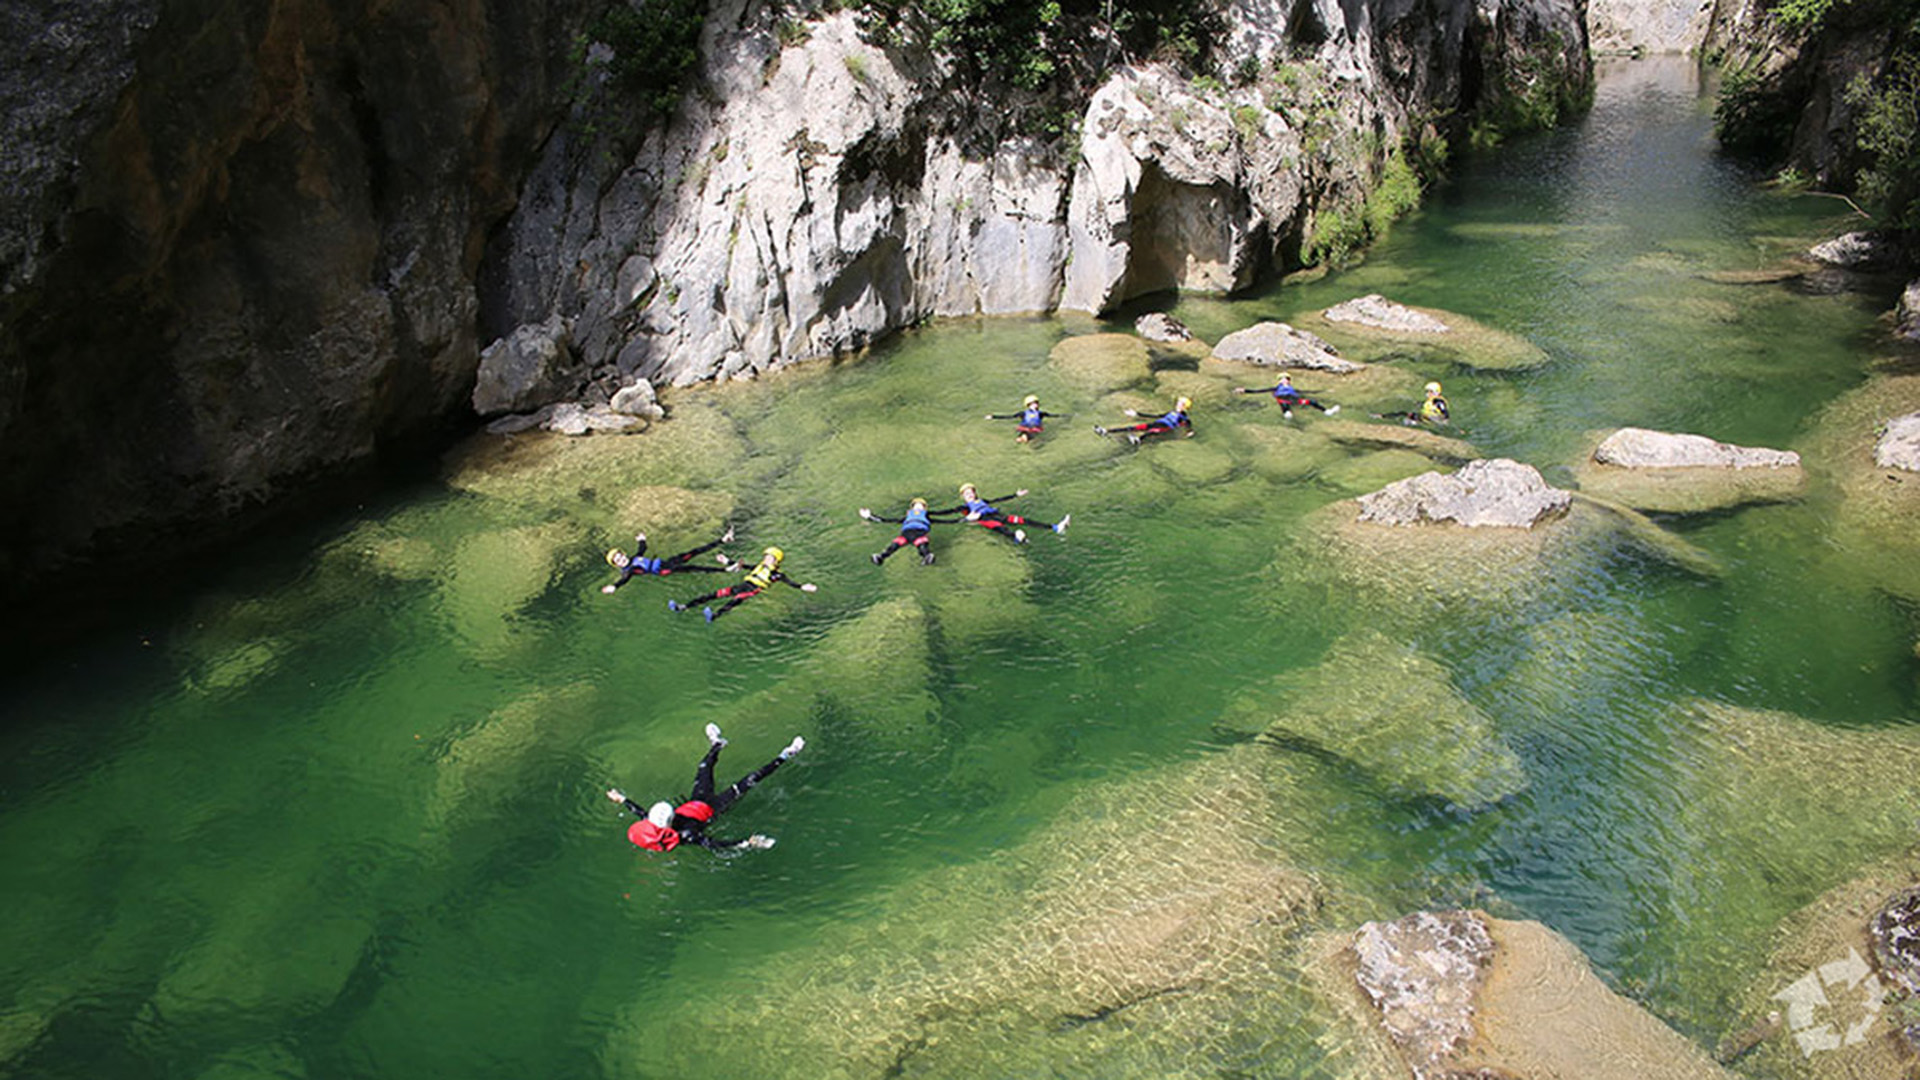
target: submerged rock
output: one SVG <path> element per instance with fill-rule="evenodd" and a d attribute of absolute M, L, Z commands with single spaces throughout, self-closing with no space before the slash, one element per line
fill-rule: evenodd
<path fill-rule="evenodd" d="M 1103 333 L 1070 337 L 1057 344 L 1050 353 L 1050 364 L 1062 381 L 1081 389 L 1093 392 L 1106 392 L 1148 385 L 1152 379 L 1148 346 L 1137 337 L 1125 334 Z"/>
<path fill-rule="evenodd" d="M 1816 554 L 1832 562 L 1830 574 L 1912 601 L 1920 601 L 1920 530 L 1913 526 L 1920 518 L 1920 479 L 1897 464 L 1904 439 L 1888 445 L 1896 464 L 1882 464 L 1877 457 L 1884 438 L 1879 432 L 1889 417 L 1904 417 L 1920 409 L 1920 375 L 1880 376 L 1829 404 L 1821 413 L 1806 446 L 1808 459 L 1820 462 L 1841 495 L 1829 519 L 1831 543 L 1821 546 Z"/>
<path fill-rule="evenodd" d="M 1863 230 L 1848 233 L 1813 246 L 1808 253 L 1812 258 L 1829 265 L 1853 270 L 1872 271 L 1893 268 L 1903 260 L 1900 246 L 1892 234 Z"/>
<path fill-rule="evenodd" d="M 1218 723 L 1231 730 L 1261 733 L 1284 742 L 1301 743 L 1351 763 L 1392 797 L 1436 797 L 1465 810 L 1483 807 L 1523 790 L 1528 785 L 1521 761 L 1501 739 L 1491 718 L 1456 691 L 1445 668 L 1414 650 L 1369 629 L 1336 641 L 1326 660 L 1308 671 L 1284 674 L 1260 684 L 1229 703 Z"/>
<path fill-rule="evenodd" d="M 1397 448 L 1410 450 L 1431 460 L 1446 464 L 1463 464 L 1479 458 L 1479 453 L 1468 443 L 1423 429 L 1399 424 L 1373 424 L 1344 419 L 1329 420 L 1315 427 L 1319 433 L 1341 445 L 1370 448 Z"/>
<path fill-rule="evenodd" d="M 718 537 L 735 514 L 736 500 L 731 492 L 690 489 L 658 485 L 645 485 L 633 489 L 618 501 L 618 509 L 606 523 L 620 545 L 635 532 L 647 532 L 650 537 L 650 554 L 656 556 L 675 553 Z"/>
<path fill-rule="evenodd" d="M 746 1076 L 1052 1075 L 1071 1063 L 1079 1072 L 1098 1060 L 1105 1075 L 1183 1076 L 1195 1055 L 1219 1062 L 1244 1040 L 1240 1033 L 1300 1022 L 1301 1004 L 1286 964 L 1289 941 L 1321 904 L 1323 889 L 1278 847 L 1272 801 L 1248 793 L 1275 789 L 1266 751 L 1247 745 L 1185 766 L 1088 785 L 1025 839 L 995 846 L 992 856 L 933 870 L 862 898 L 870 917 L 832 920 L 797 937 L 793 949 L 756 960 L 755 980 L 726 1001 L 685 1002 L 665 986 L 629 1007 L 609 1033 L 603 1061 L 610 1074 L 668 1076 L 696 1070 L 713 1052 L 705 1033 L 727 1029 L 729 1067 Z M 1178 837 L 1144 854 L 1141 844 L 1152 837 Z"/>
<path fill-rule="evenodd" d="M 1392 302 L 1377 294 L 1370 294 L 1327 308 L 1322 314 L 1332 322 L 1353 323 L 1376 329 L 1407 333 L 1430 334 L 1448 333 L 1451 328 L 1441 318 L 1429 313 Z"/>
<path fill-rule="evenodd" d="M 1212 349 L 1214 359 L 1275 367 L 1302 368 L 1345 374 L 1361 370 L 1363 366 L 1344 359 L 1332 345 L 1316 335 L 1295 328 L 1285 323 L 1268 321 L 1226 335 Z"/>
<path fill-rule="evenodd" d="M 569 522 L 558 522 L 474 534 L 457 544 L 443 566 L 437 608 L 455 636 L 481 654 L 494 655 L 511 644 L 515 630 L 515 614 L 549 588 L 566 552 L 583 550 L 585 532 Z"/>
<path fill-rule="evenodd" d="M 1890 912 L 1908 912 L 1920 892 L 1920 848 L 1874 862 L 1781 921 L 1769 934 L 1770 945 L 1736 1003 L 1740 1032 L 1726 1041 L 1730 1059 L 1736 1049 L 1740 1066 L 1754 1075 L 1803 1077 L 1809 1080 L 1875 1080 L 1912 1075 L 1920 1059 L 1910 1032 L 1911 987 L 1903 977 L 1911 972 L 1912 954 L 1888 956 L 1880 952 L 1882 919 Z"/>
<path fill-rule="evenodd" d="M 1638 510 L 1671 513 L 1699 513 L 1754 503 L 1779 502 L 1798 498 L 1805 490 L 1806 476 L 1796 452 L 1734 446 L 1696 435 L 1670 434 L 1625 427 L 1605 437 L 1573 471 L 1582 491 Z"/>
<path fill-rule="evenodd" d="M 1375 524 L 1398 526 L 1450 523 L 1470 527 L 1529 528 L 1565 514 L 1572 496 L 1548 485 L 1535 468 L 1507 459 L 1484 459 L 1470 462 L 1451 475 L 1431 472 L 1405 480 L 1359 499 L 1359 520 Z"/>
<path fill-rule="evenodd" d="M 1485 370 L 1524 370 L 1545 365 L 1550 357 L 1526 338 L 1491 327 L 1461 314 L 1433 309 L 1408 307 L 1375 297 L 1368 297 L 1319 312 L 1297 317 L 1301 329 L 1326 337 L 1346 356 L 1376 362 L 1412 355 L 1418 358 Z"/>

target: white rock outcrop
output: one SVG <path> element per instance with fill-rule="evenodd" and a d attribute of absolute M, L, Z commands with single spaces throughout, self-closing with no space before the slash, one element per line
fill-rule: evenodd
<path fill-rule="evenodd" d="M 1593 454 L 1594 460 L 1602 464 L 1631 468 L 1668 468 L 1691 467 L 1724 468 L 1772 468 L 1797 467 L 1800 463 L 1799 455 L 1791 451 L 1743 447 L 1719 442 L 1700 435 L 1660 432 L 1637 428 L 1622 428 L 1603 440 Z"/>
<path fill-rule="evenodd" d="M 1903 470 L 1920 472 L 1920 411 L 1888 420 L 1876 443 L 1874 454 L 1876 464 L 1882 468 L 1898 468 Z"/>
<path fill-rule="evenodd" d="M 1486 459 L 1470 462 L 1451 475 L 1433 471 L 1406 479 L 1359 498 L 1360 511 L 1358 520 L 1377 524 L 1402 526 L 1451 523 L 1468 527 L 1527 528 L 1565 514 L 1572 502 L 1571 493 L 1550 487 L 1534 467 L 1506 459 Z"/>

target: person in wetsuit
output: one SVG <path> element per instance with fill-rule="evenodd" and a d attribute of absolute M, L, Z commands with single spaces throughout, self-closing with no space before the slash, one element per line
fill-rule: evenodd
<path fill-rule="evenodd" d="M 1422 424 L 1442 425 L 1450 423 L 1450 409 L 1441 392 L 1441 385 L 1437 382 L 1428 382 L 1425 387 L 1425 400 L 1417 411 L 1398 413 L 1376 414 L 1378 418 L 1399 420 L 1406 425 L 1415 426 Z"/>
<path fill-rule="evenodd" d="M 1290 374 L 1280 373 L 1275 387 L 1262 389 L 1238 387 L 1232 391 L 1236 394 L 1259 393 L 1271 393 L 1276 403 L 1282 407 L 1284 418 L 1292 418 L 1294 406 L 1304 405 L 1329 415 L 1340 412 L 1340 405 L 1325 405 L 1303 394 L 1293 386 Z"/>
<path fill-rule="evenodd" d="M 1013 414 L 986 414 L 986 420 L 1017 420 L 1017 441 L 1023 443 L 1029 442 L 1033 437 L 1042 433 L 1044 418 L 1062 418 L 1069 414 L 1056 414 L 1043 411 L 1040 407 L 1040 401 L 1037 395 L 1030 394 L 1025 397 L 1021 412 Z"/>
<path fill-rule="evenodd" d="M 922 565 L 931 565 L 935 560 L 929 538 L 931 523 L 926 499 L 917 497 L 912 499 L 904 517 L 897 519 L 874 515 L 869 508 L 860 508 L 859 513 L 864 520 L 901 524 L 900 532 L 885 549 L 870 556 L 872 562 L 877 566 L 903 547 L 912 545 L 919 551 Z"/>
<path fill-rule="evenodd" d="M 1179 430 L 1189 437 L 1193 435 L 1193 427 L 1188 412 L 1191 406 L 1191 399 L 1183 396 L 1178 399 L 1173 410 L 1157 418 L 1126 426 L 1109 427 L 1096 425 L 1094 429 L 1096 434 L 1104 436 L 1110 433 L 1126 433 L 1129 442 L 1137 445 L 1145 438 L 1167 435 Z M 1139 417 L 1138 410 L 1127 409 L 1124 414 L 1131 417 Z"/>
<path fill-rule="evenodd" d="M 963 504 L 930 513 L 931 520 L 942 523 L 963 521 L 975 523 L 1017 543 L 1026 542 L 1026 533 L 1020 526 L 1031 523 L 1048 528 L 1057 534 L 1064 534 L 1072 515 L 1066 515 L 1057 523 L 1033 522 L 1019 515 L 1009 514 L 992 505 L 993 502 L 1004 501 L 1028 494 L 1028 489 L 1018 489 L 1015 493 L 989 501 L 980 499 L 976 487 L 971 483 L 963 483 L 958 490 Z M 1007 526 L 1015 526 L 1009 532 Z"/>
<path fill-rule="evenodd" d="M 736 585 L 724 586 L 709 593 L 683 601 L 668 600 L 669 611 L 678 612 L 687 610 L 696 605 L 707 605 L 714 600 L 726 600 L 719 608 L 703 606 L 703 615 L 709 623 L 751 597 L 758 595 L 776 583 L 782 583 L 809 593 L 816 591 L 817 586 L 811 583 L 796 583 L 779 570 L 785 555 L 782 549 L 770 546 L 765 549 L 762 560 Z"/>
<path fill-rule="evenodd" d="M 719 539 L 677 555 L 661 558 L 646 558 L 647 538 L 645 533 L 636 534 L 637 550 L 630 556 L 617 549 L 610 549 L 606 556 L 607 562 L 619 572 L 619 576 L 613 583 L 603 586 L 601 592 L 610 595 L 636 575 L 666 576 L 676 572 L 720 573 L 738 570 L 738 564 L 722 555 L 717 566 L 695 565 L 690 560 L 734 539 L 734 531 L 730 525 Z"/>
<path fill-rule="evenodd" d="M 803 749 L 806 741 L 798 736 L 771 761 L 716 793 L 713 771 L 721 750 L 728 744 L 716 724 L 708 723 L 705 730 L 711 746 L 697 767 L 693 787 L 688 800 L 676 806 L 664 800 L 644 809 L 616 788 L 607 790 L 606 796 L 642 819 L 629 826 L 627 834 L 632 843 L 647 850 L 665 852 L 683 843 L 693 843 L 715 851 L 745 848 L 771 848 L 776 840 L 757 833 L 740 840 L 725 840 L 710 836 L 705 831 L 716 817 L 733 806 L 742 795 Z"/>

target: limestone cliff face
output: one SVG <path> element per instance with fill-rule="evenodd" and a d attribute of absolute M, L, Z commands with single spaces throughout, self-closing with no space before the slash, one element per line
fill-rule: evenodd
<path fill-rule="evenodd" d="M 0 513 L 12 524 L 0 540 L 0 576 L 13 583 L 116 534 L 159 546 L 164 527 L 213 522 L 246 505 L 284 498 L 301 481 L 372 459 L 380 444 L 457 414 L 470 391 L 476 347 L 474 278 L 488 230 L 515 206 L 518 184 L 552 119 L 567 43 L 583 22 L 576 3 L 529 5 L 503 0 L 264 0 L 240 5 L 196 0 L 22 0 L 0 14 L 0 311 Z"/>
<path fill-rule="evenodd" d="M 1091 99 L 1073 157 L 1008 132 L 1004 116 L 944 92 L 940 63 L 907 48 L 879 49 L 862 40 L 852 13 L 826 15 L 802 42 L 783 47 L 772 18 L 751 0 L 730 0 L 710 14 L 700 91 L 617 172 L 577 165 L 585 155 L 565 134 L 551 143 L 523 204 L 489 256 L 490 335 L 563 315 L 572 325 L 582 372 L 602 394 L 636 376 L 679 384 L 751 374 L 798 359 L 851 350 L 924 317 L 1075 309 L 1101 313 L 1132 298 L 1171 288 L 1231 291 L 1287 266 L 1314 232 L 1317 212 L 1362 201 L 1384 155 L 1432 115 L 1472 113 L 1515 95 L 1581 93 L 1591 86 L 1582 3 L 1520 0 L 1433 3 L 1233 0 L 1222 70 L 1254 74 L 1201 92 L 1162 68 L 1120 69 Z"/>
<path fill-rule="evenodd" d="M 1715 0 L 1591 0 L 1588 6 L 1588 25 L 1591 48 L 1597 54 L 1662 53 L 1693 53 L 1699 50 L 1705 39 Z"/>
<path fill-rule="evenodd" d="M 1077 142 L 1024 139 L 977 86 L 960 93 L 942 62 L 909 46 L 874 47 L 844 12 L 793 29 L 791 5 L 714 0 L 704 31 L 697 85 L 673 118 L 635 144 L 595 135 L 574 109 L 596 69 L 572 51 L 602 0 L 527 5 L 506 0 L 23 0 L 0 14 L 0 512 L 20 525 L 0 536 L 0 577 L 12 583 L 120 537 L 148 543 L 280 501 L 310 480 L 374 462 L 382 447 L 468 417 L 479 350 L 523 325 L 557 326 L 577 370 L 556 379 L 601 400 L 637 376 L 678 383 L 743 375 L 857 347 L 930 316 L 1104 309 L 1164 288 L 1236 289 L 1295 262 L 1332 211 L 1363 201 L 1384 153 L 1430 120 L 1588 85 L 1583 0 L 1226 0 L 1228 86 L 1200 92 L 1159 68 L 1118 70 L 1094 98 Z"/>

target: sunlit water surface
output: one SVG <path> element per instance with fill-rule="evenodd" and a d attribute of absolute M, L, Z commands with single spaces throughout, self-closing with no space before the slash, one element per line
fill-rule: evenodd
<path fill-rule="evenodd" d="M 1230 701 L 1277 674 L 1312 668 L 1353 625 L 1357 599 L 1301 573 L 1290 539 L 1308 512 L 1358 491 L 1333 468 L 1278 482 L 1241 462 L 1203 481 L 1156 469 L 1154 457 L 1094 438 L 1099 401 L 1048 366 L 1059 339 L 1125 325 L 1047 319 L 954 322 L 917 331 L 862 360 L 670 399 L 678 414 L 720 424 L 738 452 L 476 491 L 429 483 L 266 550 L 248 550 L 187 604 L 137 611 L 3 693 L 0 1074 L 20 1076 L 735 1076 L 736 1048 L 780 1042 L 782 992 L 806 998 L 816 942 L 848 942 L 840 970 L 895 970 L 899 920 L 938 916 L 899 899 L 920 884 L 994 875 L 997 852 L 1074 843 L 1063 817 L 1087 794 L 1234 749 L 1215 721 Z M 1544 921 L 1579 945 L 1613 984 L 1707 1045 L 1726 1029 L 1755 951 L 1778 921 L 1879 853 L 1835 828 L 1832 859 L 1788 859 L 1785 873 L 1724 873 L 1768 827 L 1703 836 L 1683 823 L 1700 751 L 1670 732 L 1677 703 L 1702 699 L 1796 714 L 1842 730 L 1914 724 L 1913 614 L 1809 561 L 1825 511 L 1817 481 L 1807 501 L 1666 523 L 1728 567 L 1708 580 L 1623 554 L 1524 622 L 1580 613 L 1609 620 L 1562 680 L 1507 679 L 1535 648 L 1529 625 L 1472 609 L 1381 631 L 1440 663 L 1521 759 L 1527 790 L 1477 814 L 1384 795 L 1339 760 L 1291 749 L 1290 856 L 1350 899 L 1327 908 L 1332 923 L 1454 902 Z M 1791 448 L 1822 405 L 1861 382 L 1883 297 L 1712 284 L 1695 271 L 1758 268 L 1846 221 L 1835 201 L 1774 195 L 1712 152 L 1708 106 L 1683 63 L 1611 69 L 1586 122 L 1468 163 L 1358 269 L 1234 302 L 1187 299 L 1172 310 L 1205 339 L 1370 292 L 1468 315 L 1534 341 L 1552 362 L 1522 374 L 1408 365 L 1446 383 L 1461 429 L 1484 453 L 1535 463 L 1560 480 L 1590 432 L 1629 424 Z M 654 483 L 729 493 L 743 553 L 782 544 L 791 573 L 822 588 L 757 598 L 712 627 L 663 605 L 726 579 L 641 580 L 606 598 L 601 551 L 648 527 L 659 555 L 712 538 L 620 516 L 631 489 Z M 734 739 L 721 771 L 744 771 L 802 732 L 811 746 L 724 820 L 722 832 L 776 834 L 777 849 L 734 857 L 636 852 L 602 790 L 617 783 L 643 802 L 683 792 L 711 719 Z M 875 652 L 876 695 L 924 687 L 927 710 L 890 731 L 778 693 L 850 625 L 901 596 L 942 615 Z M 1013 553 L 978 531 L 938 531 L 939 563 L 867 562 L 892 531 L 856 518 L 860 505 L 894 515 L 912 494 L 946 505 L 966 478 L 989 490 L 1035 489 L 1011 508 L 1074 526 Z M 1309 1003 L 1221 1040 L 1195 1074 L 1340 1075 Z M 1165 1064 L 1110 1048 L 1051 1055 L 1018 1036 L 926 1070 L 961 1075 L 1147 1075 Z M 1012 409 L 1029 389 L 1071 417 L 1029 448 L 980 414 Z M 1199 419 L 1199 443 L 1283 420 L 1251 398 Z M 987 602 L 939 607 L 972 574 L 998 575 Z M 1180 839 L 1142 832 L 1140 860 Z"/>

